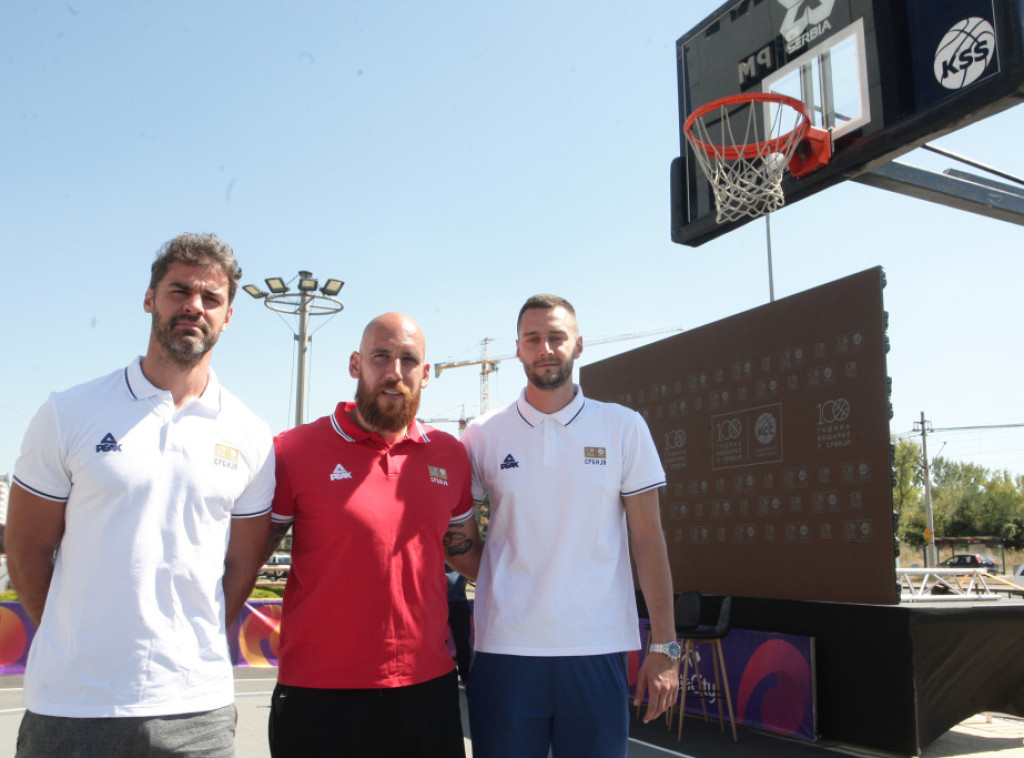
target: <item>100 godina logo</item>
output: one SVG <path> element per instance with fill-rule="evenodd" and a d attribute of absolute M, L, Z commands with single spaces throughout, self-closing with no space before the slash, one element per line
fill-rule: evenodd
<path fill-rule="evenodd" d="M 687 439 L 686 430 L 681 428 L 671 430 L 665 434 L 665 449 L 668 451 L 685 448 Z"/>
<path fill-rule="evenodd" d="M 717 442 L 726 442 L 739 439 L 742 433 L 742 422 L 736 418 L 732 418 L 716 422 L 715 427 L 716 431 L 715 434 Z"/>
<path fill-rule="evenodd" d="M 849 401 L 841 396 L 818 404 L 816 408 L 817 412 L 817 440 L 819 449 L 830 449 L 848 447 L 852 441 L 852 430 L 849 421 L 851 410 Z"/>
<path fill-rule="evenodd" d="M 818 414 L 818 424 L 822 425 L 845 422 L 848 418 L 850 413 L 850 406 L 847 399 L 840 397 L 820 403 L 816 407 Z"/>

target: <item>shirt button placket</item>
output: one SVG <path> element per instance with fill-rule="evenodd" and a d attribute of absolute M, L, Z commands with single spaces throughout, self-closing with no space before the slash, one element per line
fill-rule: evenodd
<path fill-rule="evenodd" d="M 557 465 L 558 442 L 557 437 L 557 422 L 550 418 L 545 418 L 543 424 L 543 458 L 545 466 L 552 466 Z"/>

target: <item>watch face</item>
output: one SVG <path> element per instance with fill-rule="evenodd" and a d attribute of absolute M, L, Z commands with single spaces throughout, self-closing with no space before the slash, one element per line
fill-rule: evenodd
<path fill-rule="evenodd" d="M 674 642 L 652 644 L 650 647 L 651 652 L 661 653 L 676 661 L 681 655 L 681 648 L 678 642 L 672 641 Z"/>

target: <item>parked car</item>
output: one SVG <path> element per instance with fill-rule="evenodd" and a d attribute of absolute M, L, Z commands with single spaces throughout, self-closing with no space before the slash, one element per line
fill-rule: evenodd
<path fill-rule="evenodd" d="M 980 554 L 956 554 L 940 563 L 940 567 L 946 568 L 969 569 L 983 569 L 995 574 L 996 568 L 996 564 L 994 560 L 991 556 Z"/>
<path fill-rule="evenodd" d="M 269 558 L 267 562 L 259 571 L 259 576 L 271 580 L 278 580 L 287 578 L 291 563 L 291 558 L 289 553 L 275 553 Z"/>

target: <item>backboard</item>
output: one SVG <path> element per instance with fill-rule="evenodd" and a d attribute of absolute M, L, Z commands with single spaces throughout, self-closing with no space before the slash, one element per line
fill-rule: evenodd
<path fill-rule="evenodd" d="M 1024 0 L 730 0 L 677 41 L 681 157 L 672 162 L 672 240 L 695 247 L 750 220 L 716 223 L 714 197 L 681 130 L 692 111 L 714 100 L 739 93 L 762 92 L 793 96 L 808 105 L 813 126 L 831 131 L 834 152 L 829 164 L 799 179 L 786 174 L 782 187 L 788 204 L 881 165 L 930 140 L 1024 101 Z"/>

